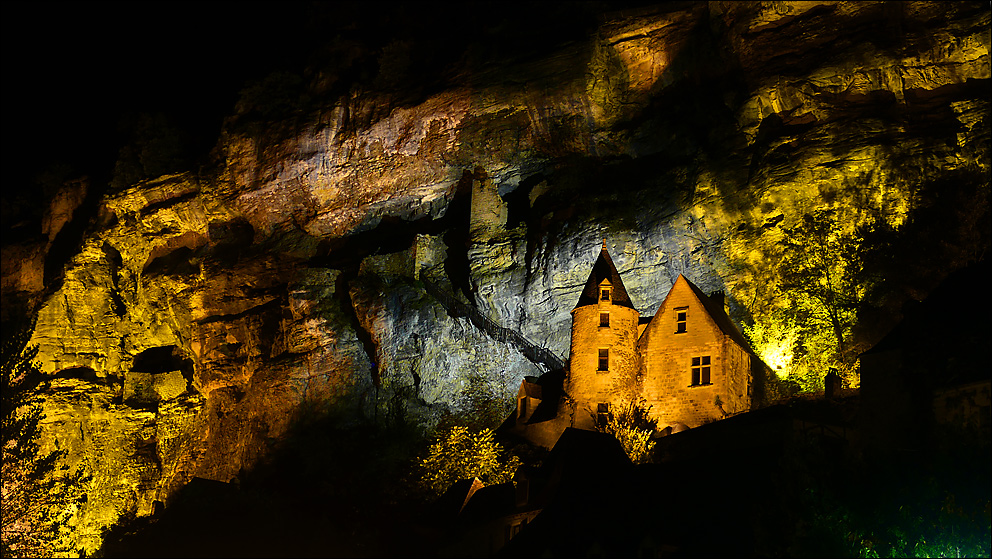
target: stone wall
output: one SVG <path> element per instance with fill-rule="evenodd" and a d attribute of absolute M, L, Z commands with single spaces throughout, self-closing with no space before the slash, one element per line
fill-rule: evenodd
<path fill-rule="evenodd" d="M 643 394 L 651 408 L 650 415 L 657 419 L 660 428 L 677 423 L 682 423 L 692 427 L 720 419 L 727 413 L 747 409 L 746 398 L 750 364 L 731 348 L 736 346 L 712 319 L 684 280 L 679 280 L 637 344 L 643 360 L 642 376 Z M 710 357 L 710 385 L 692 386 L 691 368 L 693 357 Z M 676 308 L 687 308 L 686 332 L 676 333 Z"/>
<path fill-rule="evenodd" d="M 639 360 L 636 349 L 638 312 L 628 307 L 613 305 L 611 301 L 599 301 L 598 304 L 578 307 L 571 312 L 573 317 L 570 368 L 565 390 L 576 405 L 573 427 L 592 428 L 598 403 L 609 403 L 616 405 L 633 395 L 635 377 Z M 607 349 L 609 362 L 607 371 L 599 370 L 600 349 Z M 609 327 L 601 326 L 601 313 L 609 313 Z"/>

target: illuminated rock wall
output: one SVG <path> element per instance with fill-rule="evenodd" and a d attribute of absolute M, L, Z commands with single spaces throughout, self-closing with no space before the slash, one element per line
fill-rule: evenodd
<path fill-rule="evenodd" d="M 97 470 L 79 521 L 88 551 L 96 551 L 100 529 L 126 513 L 146 514 L 194 475 L 227 482 L 257 462 L 306 414 L 334 414 L 344 424 L 393 416 L 428 427 L 444 412 L 462 413 L 470 386 L 510 399 L 523 377 L 543 372 L 513 345 L 481 330 L 426 292 L 418 277 L 432 278 L 454 297 L 562 358 L 568 355 L 572 309 L 604 237 L 636 309 L 653 315 L 680 272 L 706 292 L 725 290 L 733 319 L 755 322 L 789 306 L 778 280 L 783 232 L 817 209 L 834 209 L 845 231 L 867 223 L 884 224 L 899 239 L 932 239 L 894 257 L 904 275 L 887 277 L 889 325 L 903 299 L 923 296 L 939 277 L 988 249 L 990 26 L 988 3 L 712 2 L 611 13 L 590 37 L 523 60 L 501 60 L 456 74 L 446 87 L 411 104 L 357 85 L 346 95 L 328 99 L 296 122 L 265 122 L 253 129 L 230 120 L 218 143 L 219 163 L 201 173 L 161 177 L 103 197 L 75 255 L 42 286 L 41 249 L 31 243 L 4 247 L 4 291 L 34 294 L 41 303 L 35 337 L 43 369 L 68 387 L 46 403 L 54 436 Z M 134 369 L 136 357 L 156 348 L 168 358 L 153 372 Z M 869 328 L 861 338 L 867 344 L 881 335 Z"/>

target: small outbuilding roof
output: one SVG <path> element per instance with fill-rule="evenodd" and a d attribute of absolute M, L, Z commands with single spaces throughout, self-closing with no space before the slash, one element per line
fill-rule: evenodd
<path fill-rule="evenodd" d="M 538 399 L 542 399 L 542 389 L 541 385 L 535 382 L 531 382 L 526 379 L 522 381 L 521 388 L 523 393 L 527 397 Z"/>

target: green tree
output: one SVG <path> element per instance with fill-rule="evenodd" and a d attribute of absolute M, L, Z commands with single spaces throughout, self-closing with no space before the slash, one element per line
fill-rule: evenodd
<path fill-rule="evenodd" d="M 40 396 L 48 386 L 34 359 L 38 352 L 37 346 L 27 347 L 34 324 L 21 327 L 5 324 L 3 330 L 2 353 L 2 394 L 0 398 L 0 411 L 2 415 L 2 465 L 0 471 L 2 482 L 2 501 L 0 507 L 2 514 L 2 556 L 7 557 L 42 557 L 69 552 L 72 545 L 71 530 L 67 523 L 77 506 L 86 500 L 79 490 L 83 480 L 83 468 L 71 472 L 61 461 L 65 454 L 64 450 L 43 451 L 39 441 L 41 434 L 40 422 L 44 419 Z"/>
<path fill-rule="evenodd" d="M 474 431 L 465 426 L 455 425 L 448 428 L 443 428 L 429 449 L 426 457 L 417 459 L 415 484 L 420 491 L 432 498 L 437 498 L 456 482 L 463 479 L 479 478 L 485 484 L 492 485 L 510 482 L 521 463 L 517 456 L 507 455 L 501 446 L 495 441 L 493 432 L 489 429 Z"/>
<path fill-rule="evenodd" d="M 851 342 L 851 333 L 866 286 L 862 265 L 864 226 L 845 229 L 834 210 L 826 209 L 806 214 L 796 226 L 784 229 L 785 235 L 780 245 L 782 254 L 779 268 L 782 288 L 791 303 L 794 319 L 800 330 L 793 357 L 799 360 L 794 369 L 798 380 L 805 389 L 822 386 L 822 379 L 831 367 L 838 368 L 851 382 L 855 374 L 856 353 Z"/>
<path fill-rule="evenodd" d="M 605 424 L 596 423 L 598 431 L 611 434 L 618 439 L 633 463 L 638 464 L 651 462 L 652 451 L 656 443 L 650 437 L 657 427 L 656 421 L 650 418 L 648 414 L 650 407 L 644 407 L 646 401 L 642 399 L 638 402 L 629 400 L 612 410 Z"/>

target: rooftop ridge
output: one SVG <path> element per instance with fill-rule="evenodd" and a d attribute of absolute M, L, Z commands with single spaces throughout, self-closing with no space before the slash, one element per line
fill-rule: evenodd
<path fill-rule="evenodd" d="M 592 269 L 575 307 L 599 304 L 599 285 L 604 279 L 608 279 L 612 287 L 611 299 L 613 304 L 634 309 L 633 305 L 614 263 L 609 253 L 604 239 L 601 251 Z"/>

